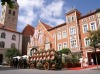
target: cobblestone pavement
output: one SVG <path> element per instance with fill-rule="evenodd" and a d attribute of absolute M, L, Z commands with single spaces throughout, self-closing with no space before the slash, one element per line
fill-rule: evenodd
<path fill-rule="evenodd" d="M 6 66 L 4 67 L 5 66 L 0 66 L 0 74 L 100 74 L 100 70 L 96 70 L 96 68 L 87 69 L 77 70 L 64 70 L 66 69 L 58 70 L 45 70 L 31 69 L 19 69 L 7 67 Z"/>

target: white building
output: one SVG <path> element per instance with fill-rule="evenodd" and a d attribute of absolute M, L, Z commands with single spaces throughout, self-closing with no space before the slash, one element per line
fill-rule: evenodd
<path fill-rule="evenodd" d="M 12 0 L 14 5 L 14 8 L 13 9 L 9 8 L 9 7 L 6 2 L 5 5 L 2 6 L 2 10 L 0 20 L 0 65 L 4 60 L 5 62 L 5 51 L 9 48 L 14 47 L 18 49 L 18 51 L 19 49 L 21 53 L 22 51 L 22 34 L 19 32 L 17 32 L 17 24 L 18 16 L 19 6 L 17 2 L 17 0 Z"/>

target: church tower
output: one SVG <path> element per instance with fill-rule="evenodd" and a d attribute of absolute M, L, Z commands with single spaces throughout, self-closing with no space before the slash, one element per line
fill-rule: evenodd
<path fill-rule="evenodd" d="M 14 5 L 14 8 L 9 8 L 8 4 L 6 2 L 5 5 L 2 6 L 2 10 L 1 14 L 0 23 L 6 27 L 16 31 L 17 30 L 17 26 L 18 16 L 19 6 L 17 2 L 17 0 L 12 0 Z"/>

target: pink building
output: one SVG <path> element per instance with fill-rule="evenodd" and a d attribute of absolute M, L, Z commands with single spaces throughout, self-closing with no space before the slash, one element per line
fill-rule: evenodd
<path fill-rule="evenodd" d="M 85 57 L 83 58 L 88 57 L 89 62 L 92 56 L 95 62 L 94 52 L 93 54 L 93 49 L 90 48 L 89 43 L 90 45 L 90 40 L 86 38 L 88 38 L 88 36 L 89 36 L 87 31 L 90 30 L 97 30 L 100 26 L 100 9 L 99 9 L 92 11 L 85 15 L 83 15 L 76 9 L 74 9 L 65 14 L 66 18 L 66 22 L 54 27 L 52 27 L 40 21 L 39 21 L 37 26 L 36 26 L 34 35 L 32 36 L 30 36 L 30 42 L 28 43 L 27 50 L 27 55 L 30 55 L 30 52 L 32 48 L 36 48 L 36 49 L 41 51 L 42 50 L 54 49 L 54 50 L 58 51 L 62 49 L 63 48 L 70 48 L 71 52 L 74 53 L 83 53 L 81 54 Z M 100 52 L 97 48 L 97 56 L 100 57 Z M 98 58 L 98 61 L 100 65 L 100 58 Z"/>

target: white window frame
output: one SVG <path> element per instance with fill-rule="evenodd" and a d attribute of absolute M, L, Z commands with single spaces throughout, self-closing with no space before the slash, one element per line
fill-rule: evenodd
<path fill-rule="evenodd" d="M 70 47 L 72 48 L 76 48 L 77 46 L 77 41 L 76 39 L 72 39 L 74 40 L 70 40 Z M 71 44 L 72 41 L 76 41 L 76 43 L 73 44 L 76 44 L 76 45 L 72 46 L 72 42 Z"/>
<path fill-rule="evenodd" d="M 62 44 L 60 42 L 58 45 L 58 51 L 62 49 Z M 60 49 L 59 50 L 59 45 L 61 45 Z"/>
<path fill-rule="evenodd" d="M 65 42 L 63 43 L 63 48 L 67 48 L 67 44 L 67 42 Z M 65 43 L 66 43 L 66 45 L 64 45 Z"/>
<path fill-rule="evenodd" d="M 66 38 L 67 36 L 67 32 L 66 31 L 62 31 L 62 38 Z M 65 34 L 66 34 L 66 35 L 65 36 Z"/>
<path fill-rule="evenodd" d="M 90 30 L 97 30 L 96 21 L 92 21 L 91 23 L 90 21 Z M 95 25 L 95 29 L 92 29 L 91 24 L 92 23 L 96 24 Z"/>
<path fill-rule="evenodd" d="M 84 24 L 82 28 L 83 29 L 83 33 L 86 33 L 89 29 L 88 28 L 88 24 Z M 84 30 L 84 26 L 87 25 L 87 31 Z"/>
<path fill-rule="evenodd" d="M 76 33 L 76 27 L 70 27 L 69 29 L 70 35 L 75 35 Z"/>
<path fill-rule="evenodd" d="M 87 37 L 86 38 L 84 38 L 84 44 L 85 46 L 89 46 L 90 45 L 90 39 L 87 40 L 87 42 L 86 42 Z M 88 44 L 87 44 L 88 43 Z"/>
<path fill-rule="evenodd" d="M 61 39 L 61 32 L 58 32 L 57 34 L 57 38 L 58 40 Z"/>

